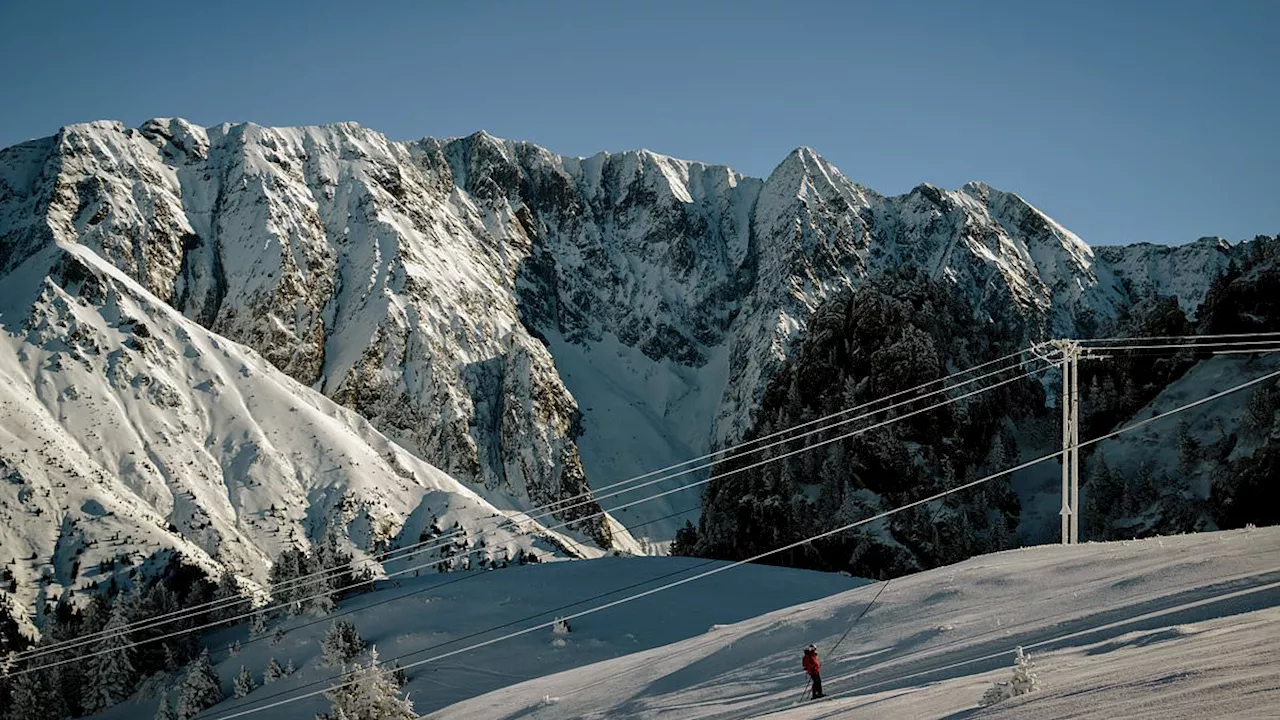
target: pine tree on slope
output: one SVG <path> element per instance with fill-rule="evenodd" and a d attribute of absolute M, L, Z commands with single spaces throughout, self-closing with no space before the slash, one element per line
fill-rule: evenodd
<path fill-rule="evenodd" d="M 235 699 L 243 698 L 253 691 L 255 684 L 253 678 L 244 666 L 241 666 L 239 673 L 235 676 L 233 687 Z"/>
<path fill-rule="evenodd" d="M 154 716 L 154 720 L 178 720 L 177 715 L 167 697 L 162 697 L 156 712 Z"/>
<path fill-rule="evenodd" d="M 104 629 L 108 633 L 99 644 L 98 652 L 102 653 L 95 660 L 92 692 L 97 695 L 98 702 L 93 709 L 105 709 L 125 700 L 133 691 L 137 677 L 134 661 L 134 652 L 125 628 L 128 623 L 128 616 L 122 594 L 118 595 L 112 608 L 112 614 Z"/>
<path fill-rule="evenodd" d="M 180 690 L 177 712 L 180 720 L 186 720 L 222 700 L 223 696 L 218 676 L 212 667 L 207 649 L 205 649 L 189 668 Z"/>
<path fill-rule="evenodd" d="M 360 654 L 365 649 L 365 643 L 351 622 L 340 618 L 334 622 L 321 641 L 321 647 L 325 661 L 332 668 L 343 664 Z"/>
<path fill-rule="evenodd" d="M 259 612 L 254 614 L 251 627 L 251 636 L 255 638 L 260 637 L 267 634 L 267 627 L 265 613 Z"/>
<path fill-rule="evenodd" d="M 400 697 L 399 688 L 389 672 L 379 666 L 378 654 L 375 647 L 371 652 L 369 664 L 363 665 L 357 662 L 352 667 L 342 685 L 328 692 L 326 696 L 332 703 L 331 711 L 326 715 L 317 716 L 317 720 L 415 720 L 417 716 L 409 699 Z"/>
<path fill-rule="evenodd" d="M 263 679 L 263 684 L 271 684 L 285 675 L 284 671 L 273 656 L 269 661 L 268 665 L 264 672 Z"/>

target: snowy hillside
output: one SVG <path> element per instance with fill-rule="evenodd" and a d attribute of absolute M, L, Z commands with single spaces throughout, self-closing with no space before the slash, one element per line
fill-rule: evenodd
<path fill-rule="evenodd" d="M 291 379 L 250 350 L 208 332 L 159 301 L 84 246 L 53 246 L 37 253 L 6 275 L 0 302 L 0 556 L 16 582 L 17 608 L 36 608 L 113 576 L 127 585 L 130 567 L 158 559 L 166 549 L 175 549 L 216 576 L 225 566 L 250 581 L 265 582 L 267 568 L 282 550 L 320 538 L 329 526 L 349 537 L 357 556 L 415 542 L 434 523 L 473 532 L 493 526 L 500 511 L 477 493 L 390 442 L 361 417 Z M 511 558 L 519 551 L 556 552 L 546 541 L 503 531 L 487 533 L 482 552 L 447 562 L 450 567 Z M 555 542 L 590 557 L 600 551 L 559 535 Z M 444 549 L 417 556 L 420 563 L 443 557 Z"/>
<path fill-rule="evenodd" d="M 699 636 L 714 628 L 861 585 L 866 582 L 837 575 L 752 565 L 729 573 L 712 585 L 693 584 L 572 622 L 570 634 L 558 634 L 547 628 L 409 671 L 408 690 L 418 712 L 433 711 L 489 691 L 500 691 L 524 680 L 642 651 Z M 403 578 L 397 586 L 346 601 L 337 608 L 384 660 L 403 655 L 402 665 L 502 634 L 488 629 L 513 622 L 504 632 L 552 621 L 556 616 L 689 576 L 720 563 L 683 558 L 604 558 L 587 562 L 554 562 L 489 572 Z M 332 621 L 327 618 L 293 618 L 278 624 L 285 632 L 280 642 L 251 637 L 244 625 L 208 637 L 216 668 L 228 691 L 228 699 L 200 716 L 211 718 L 265 704 L 296 693 L 322 690 L 338 669 L 324 665 L 319 642 Z M 272 657 L 282 666 L 292 663 L 298 673 L 260 688 L 241 700 L 230 699 L 230 680 L 243 665 L 259 679 Z M 154 682 L 135 699 L 99 716 L 105 720 L 152 716 L 158 694 L 169 689 L 164 682 Z M 329 704 L 320 696 L 261 712 L 253 717 L 311 719 Z M 238 641 L 242 648 L 233 656 L 227 648 Z"/>
<path fill-rule="evenodd" d="M 935 718 L 964 716 L 1061 718 L 1276 717 L 1280 702 L 1280 663 L 1273 651 L 1280 637 L 1280 528 L 1265 528 L 1148 539 L 1140 541 L 1040 547 L 990 555 L 891 581 L 887 589 L 875 584 L 707 631 L 687 640 L 506 687 L 429 715 L 436 720 L 472 718 L 773 718 L 892 717 Z M 992 683 L 1011 679 L 1015 647 L 1031 653 L 1041 689 L 982 710 L 978 703 Z M 819 646 L 826 701 L 801 701 L 806 679 L 800 669 L 800 649 L 812 641 Z M 483 665 L 487 669 L 521 675 L 530 666 L 528 658 L 513 652 L 503 664 Z M 431 693 L 429 665 L 411 671 L 410 688 L 424 695 Z M 610 633 L 642 625 L 653 616 L 637 611 L 609 626 Z M 721 602 L 714 587 L 731 573 L 723 573 L 700 588 L 708 602 Z M 573 641 L 587 644 L 597 631 L 594 627 Z M 593 616 L 574 621 L 586 626 Z"/>

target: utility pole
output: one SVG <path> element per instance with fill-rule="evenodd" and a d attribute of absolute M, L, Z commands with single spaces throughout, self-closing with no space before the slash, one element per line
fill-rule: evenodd
<path fill-rule="evenodd" d="M 1061 364 L 1063 380 L 1060 401 L 1062 412 L 1062 506 L 1060 511 L 1062 544 L 1076 544 L 1079 538 L 1079 410 L 1078 364 L 1082 352 L 1078 341 L 1063 339 L 1051 341 L 1062 354 Z"/>

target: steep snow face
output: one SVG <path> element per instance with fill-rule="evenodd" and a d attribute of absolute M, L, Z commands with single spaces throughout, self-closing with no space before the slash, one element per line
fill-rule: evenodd
<path fill-rule="evenodd" d="M 251 350 L 213 334 L 169 308 L 86 246 L 56 245 L 38 252 L 5 276 L 0 313 L 0 555 L 18 582 L 17 606 L 28 609 L 103 580 L 173 549 L 215 573 L 226 567 L 252 581 L 265 582 L 267 568 L 282 549 L 320 537 L 329 526 L 346 533 L 357 556 L 415 542 L 433 524 L 476 532 L 496 525 L 501 512 L 474 491 L 395 445 L 360 416 L 289 378 Z M 485 555 L 498 561 L 540 545 L 574 546 L 574 540 L 533 526 L 535 535 L 487 532 Z M 449 556 L 447 548 L 420 554 L 420 563 Z"/>
<path fill-rule="evenodd" d="M 1203 301 L 1211 281 L 1228 267 L 1234 254 L 1234 246 L 1223 238 L 1205 237 L 1184 245 L 1168 246 L 1143 243 L 1125 246 L 1109 246 L 1096 248 L 1097 256 L 1108 264 L 1116 278 L 1127 285 L 1131 294 L 1142 295 L 1148 294 L 1171 295 L 1177 297 L 1184 311 L 1191 316 Z"/>

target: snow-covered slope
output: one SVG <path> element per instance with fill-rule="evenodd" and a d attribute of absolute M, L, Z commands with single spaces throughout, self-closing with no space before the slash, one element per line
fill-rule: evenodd
<path fill-rule="evenodd" d="M 1185 311 L 1191 315 L 1204 299 L 1208 286 L 1205 278 L 1212 279 L 1225 270 L 1232 260 L 1232 245 L 1223 238 L 1205 237 L 1184 245 L 1172 246 L 1143 243 L 1126 246 L 1107 246 L 1096 248 L 1097 256 L 1107 263 L 1115 277 L 1128 284 L 1130 293 L 1144 294 L 1152 293 L 1177 297 Z"/>
<path fill-rule="evenodd" d="M 838 575 L 753 565 L 727 574 L 713 586 L 692 584 L 571 622 L 571 632 L 563 635 L 545 629 L 411 670 L 407 688 L 418 712 L 429 712 L 489 691 L 500 691 L 524 680 L 697 637 L 716 627 L 862 585 L 866 582 Z M 343 602 L 338 608 L 385 660 L 404 655 L 402 665 L 501 634 L 484 630 L 528 618 L 503 630 L 510 631 L 554 620 L 556 616 L 591 605 L 583 600 L 596 595 L 600 603 L 700 572 L 715 564 L 690 558 L 613 557 L 585 562 L 559 562 L 440 577 L 405 578 L 393 587 Z M 254 639 L 244 625 L 211 635 L 207 639 L 229 700 L 209 710 L 207 717 L 215 718 L 300 692 L 323 690 L 325 680 L 341 671 L 324 665 L 319 642 L 332 621 L 325 619 L 289 618 L 278 625 L 286 632 L 277 646 L 266 636 Z M 230 699 L 230 680 L 242 665 L 258 679 L 273 656 L 281 666 L 292 662 L 298 673 L 254 692 L 241 701 Z M 99 716 L 105 719 L 151 717 L 159 693 L 170 691 L 165 682 L 152 681 L 138 697 Z M 249 716 L 312 719 L 329 704 L 318 696 Z M 228 645 L 242 643 L 238 654 L 230 656 Z"/>
<path fill-rule="evenodd" d="M 330 525 L 349 537 L 357 555 L 415 542 L 433 522 L 474 532 L 494 525 L 500 511 L 473 490 L 392 443 L 358 415 L 291 379 L 251 350 L 213 334 L 165 305 L 84 245 L 52 245 L 34 254 L 4 277 L 0 309 L 0 556 L 17 581 L 19 615 L 114 575 L 125 583 L 127 570 L 173 549 L 215 574 L 225 567 L 251 581 L 264 582 L 269 564 L 285 548 L 320 538 Z M 544 539 L 502 531 L 486 534 L 484 551 L 449 565 L 507 559 L 520 550 L 555 551 Z M 418 556 L 422 563 L 448 554 L 445 548 Z M 591 557 L 600 551 L 579 544 L 579 552 Z M 572 547 L 574 540 L 557 535 L 556 543 Z"/>
<path fill-rule="evenodd" d="M 701 718 L 966 717 L 980 712 L 979 701 L 992 683 L 1011 679 L 1015 647 L 1026 648 L 1037 667 L 1041 690 L 981 710 L 980 716 L 1058 718 L 1274 717 L 1280 702 L 1280 663 L 1273 652 L 1280 635 L 1280 529 L 1265 528 L 1148 539 L 1143 541 L 1040 547 L 989 555 L 892 581 L 885 590 L 878 583 L 705 632 L 687 640 L 513 685 L 432 713 L 431 718 Z M 800 669 L 800 649 L 811 642 L 819 645 L 826 701 L 801 701 L 806 679 Z M 512 653 L 503 664 L 484 665 L 487 670 L 521 674 L 529 659 Z M 609 631 L 642 627 L 648 617 L 637 612 Z M 429 665 L 409 685 L 429 694 Z M 703 586 L 707 602 L 718 602 L 714 587 L 728 572 Z M 574 641 L 587 643 L 597 631 L 593 628 Z M 857 622 L 834 653 L 832 647 Z"/>

